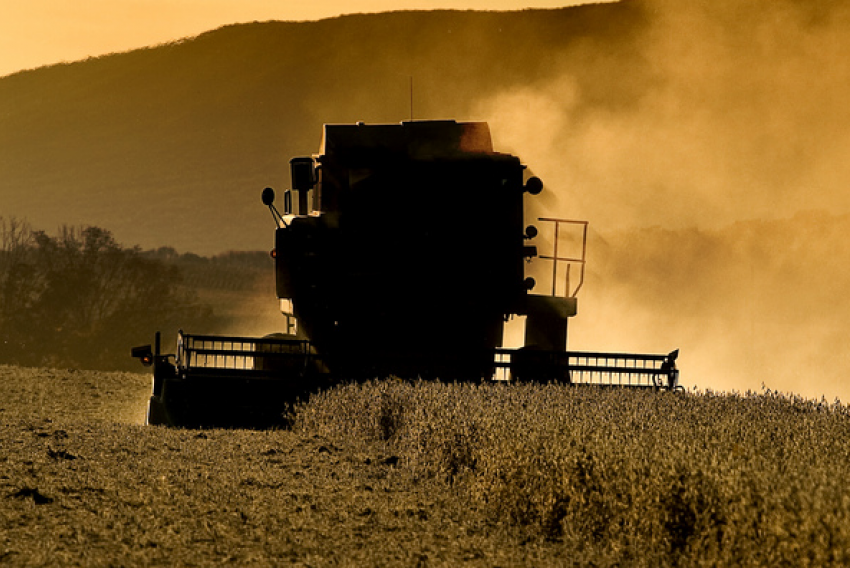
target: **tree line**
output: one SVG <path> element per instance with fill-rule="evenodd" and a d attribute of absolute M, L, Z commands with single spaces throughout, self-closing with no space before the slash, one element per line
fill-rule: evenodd
<path fill-rule="evenodd" d="M 182 275 L 178 265 L 155 254 L 146 253 L 138 247 L 125 247 L 116 242 L 110 231 L 96 226 L 75 227 L 62 226 L 54 236 L 32 228 L 26 221 L 0 218 L 0 363 L 33 366 L 69 367 L 95 369 L 136 369 L 138 364 L 128 356 L 132 345 L 150 343 L 155 331 L 174 332 L 181 326 L 214 325 L 215 318 L 210 307 L 201 303 L 193 292 L 182 285 Z"/>

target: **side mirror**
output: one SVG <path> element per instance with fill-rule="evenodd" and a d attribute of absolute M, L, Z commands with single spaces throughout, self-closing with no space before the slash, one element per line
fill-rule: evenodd
<path fill-rule="evenodd" d="M 273 189 L 267 186 L 263 191 L 261 196 L 263 204 L 268 207 L 277 226 L 280 227 L 286 225 L 281 214 L 274 205 L 275 193 Z M 287 191 L 285 195 L 285 203 L 288 201 L 289 191 Z M 285 213 L 289 214 L 289 209 L 287 208 Z"/>
<path fill-rule="evenodd" d="M 268 187 L 263 190 L 262 195 L 262 200 L 263 204 L 267 206 L 271 206 L 275 199 L 275 193 L 273 189 Z"/>

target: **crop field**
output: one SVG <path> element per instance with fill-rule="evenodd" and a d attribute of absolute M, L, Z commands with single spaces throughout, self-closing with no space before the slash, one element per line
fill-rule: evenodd
<path fill-rule="evenodd" d="M 338 387 L 294 408 L 290 428 L 278 430 L 184 430 L 142 426 L 150 379 L 145 374 L 0 367 L 0 564 L 13 566 L 274 565 L 317 566 L 505 566 L 584 565 L 607 566 L 778 565 L 850 565 L 850 408 L 841 404 L 805 400 L 769 391 L 739 394 L 639 392 L 570 387 L 562 385 L 488 385 L 387 381 Z"/>

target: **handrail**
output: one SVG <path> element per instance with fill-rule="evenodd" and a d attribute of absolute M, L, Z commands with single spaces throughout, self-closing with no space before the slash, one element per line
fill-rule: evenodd
<path fill-rule="evenodd" d="M 537 380 L 555 379 L 566 380 L 575 385 L 592 385 L 660 388 L 673 390 L 681 388 L 678 384 L 679 372 L 675 364 L 678 353 L 678 349 L 666 355 L 660 354 L 613 353 L 578 351 L 542 351 L 500 348 L 495 350 L 496 360 L 494 365 L 497 369 L 508 370 L 521 376 L 530 373 Z"/>
<path fill-rule="evenodd" d="M 586 261 L 588 221 L 545 217 L 539 217 L 538 221 L 551 222 L 555 223 L 555 231 L 553 243 L 553 251 L 552 255 L 539 255 L 539 258 L 553 261 L 552 276 L 552 297 L 557 296 L 558 262 L 567 262 L 567 266 L 565 288 L 565 297 L 575 297 L 584 284 Z M 560 235 L 560 228 L 562 224 L 582 225 L 582 239 L 581 256 L 577 258 L 562 256 L 558 256 L 558 250 Z M 579 282 L 575 289 L 570 292 L 570 269 L 572 264 L 578 264 L 580 268 Z"/>
<path fill-rule="evenodd" d="M 190 369 L 219 369 L 223 370 L 236 369 L 247 371 L 262 371 L 263 362 L 278 361 L 282 362 L 291 361 L 306 361 L 320 358 L 311 352 L 311 344 L 308 340 L 271 337 L 250 337 L 215 335 L 196 335 L 186 334 L 181 330 L 178 334 L 176 364 L 184 373 Z"/>

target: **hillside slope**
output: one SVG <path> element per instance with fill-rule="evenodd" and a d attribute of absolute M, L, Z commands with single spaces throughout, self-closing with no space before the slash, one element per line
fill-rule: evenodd
<path fill-rule="evenodd" d="M 488 118 L 471 115 L 477 99 L 496 90 L 531 83 L 567 66 L 574 71 L 590 92 L 594 92 L 594 70 L 580 54 L 608 59 L 624 71 L 635 68 L 630 43 L 641 27 L 641 11 L 630 4 L 500 13 L 441 11 L 355 15 L 314 22 L 270 22 L 228 26 L 185 41 L 63 65 L 52 66 L 0 78 L 0 214 L 20 216 L 48 229 L 63 222 L 107 225 L 122 242 L 150 247 L 166 245 L 206 255 L 232 249 L 263 250 L 271 242 L 271 224 L 258 198 L 263 186 L 288 187 L 288 158 L 317 151 L 324 122 L 395 122 L 410 118 L 409 78 L 414 77 L 414 118 Z M 618 104 L 633 97 L 626 81 L 617 92 L 596 93 L 600 104 Z"/>

